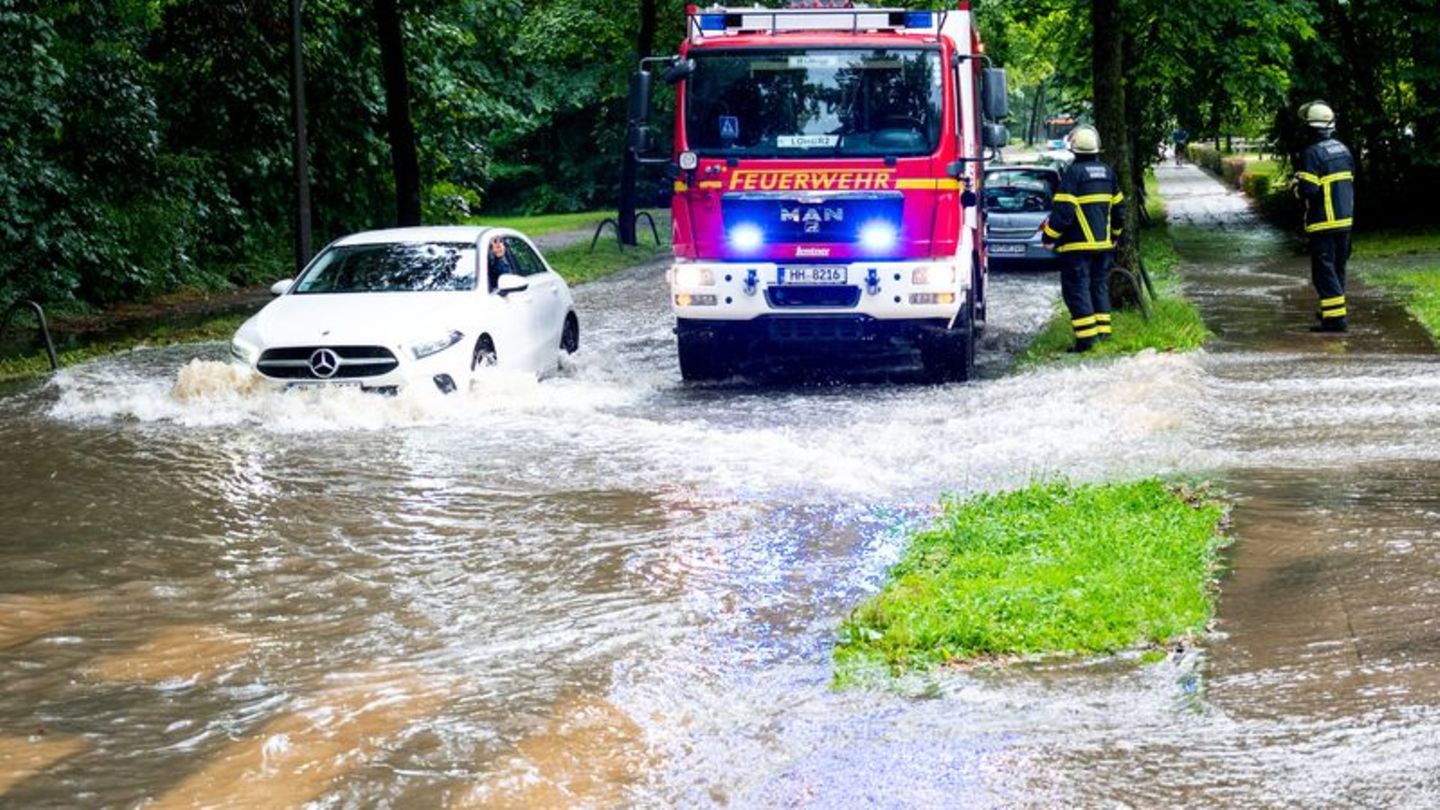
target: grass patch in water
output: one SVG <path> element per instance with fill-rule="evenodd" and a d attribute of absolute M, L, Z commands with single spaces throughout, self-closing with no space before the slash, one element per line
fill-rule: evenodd
<path fill-rule="evenodd" d="M 859 605 L 841 626 L 834 654 L 836 686 L 857 685 L 881 673 L 892 676 L 942 665 L 995 658 L 1111 653 L 1147 643 L 1162 644 L 1202 632 L 1213 615 L 1219 552 L 1226 542 L 1219 531 L 1227 509 L 1202 490 L 1185 491 L 1154 478 L 1125 483 L 1074 485 L 1063 482 L 1036 483 L 1019 490 L 946 501 L 939 522 L 914 536 L 881 592 Z"/>
<path fill-rule="evenodd" d="M 239 327 L 252 313 L 242 312 L 217 316 L 194 324 L 181 327 L 160 326 L 133 337 L 100 340 L 71 348 L 57 349 L 58 358 L 63 368 L 109 355 L 142 347 L 157 347 L 217 340 L 229 341 Z M 43 376 L 50 372 L 48 358 L 42 348 L 29 354 L 0 359 L 0 382 L 9 382 Z"/>
<path fill-rule="evenodd" d="M 1118 309 L 1112 312 L 1114 334 L 1110 340 L 1097 343 L 1093 351 L 1080 355 L 1068 355 L 1065 351 L 1075 343 L 1069 314 L 1061 302 L 1054 316 L 1016 361 L 1016 368 L 1023 369 L 1046 363 L 1087 358 L 1130 355 L 1148 349 L 1160 351 L 1185 351 L 1199 349 L 1211 335 L 1195 305 L 1182 294 L 1177 269 L 1179 258 L 1166 225 L 1145 230 L 1141 246 L 1142 256 L 1156 288 L 1157 297 L 1152 303 L 1152 317 L 1148 322 L 1137 309 Z"/>

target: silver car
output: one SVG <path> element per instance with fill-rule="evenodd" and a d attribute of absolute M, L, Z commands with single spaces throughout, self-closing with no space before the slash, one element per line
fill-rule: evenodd
<path fill-rule="evenodd" d="M 1043 246 L 1041 226 L 1051 212 L 1054 197 L 1062 176 L 1056 167 L 1033 165 L 1008 165 L 990 168 L 985 171 L 983 202 L 986 214 L 986 239 L 987 251 L 992 263 L 1053 262 L 1057 259 L 1055 252 Z"/>

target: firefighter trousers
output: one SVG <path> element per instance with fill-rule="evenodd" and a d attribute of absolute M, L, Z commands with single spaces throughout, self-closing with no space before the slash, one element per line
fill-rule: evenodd
<path fill-rule="evenodd" d="M 1347 264 L 1351 249 L 1351 234 L 1347 231 L 1328 232 L 1311 235 L 1310 245 L 1312 280 L 1319 298 L 1319 313 L 1323 329 L 1343 330 L 1346 326 L 1347 308 L 1345 294 Z"/>
<path fill-rule="evenodd" d="M 1109 251 L 1076 251 L 1060 254 L 1062 297 L 1070 314 L 1077 348 L 1088 348 L 1095 339 L 1108 337 L 1112 332 L 1108 278 L 1114 254 Z"/>

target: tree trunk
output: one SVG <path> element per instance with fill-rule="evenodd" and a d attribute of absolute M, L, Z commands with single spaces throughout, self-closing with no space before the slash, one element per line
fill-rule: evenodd
<path fill-rule="evenodd" d="M 1102 158 L 1117 172 L 1121 190 L 1127 202 L 1124 230 L 1133 236 L 1138 219 L 1139 196 L 1129 154 L 1123 70 L 1123 33 L 1119 0 L 1091 0 L 1091 21 L 1094 34 L 1092 57 L 1092 76 L 1095 118 L 1104 148 Z M 1138 268 L 1138 257 L 1132 237 L 1117 252 L 1117 262 L 1125 267 Z"/>
<path fill-rule="evenodd" d="M 1046 89 L 1046 80 L 1041 80 L 1036 87 L 1032 98 L 1031 113 L 1025 135 L 1025 141 L 1028 148 L 1036 143 L 1039 126 L 1042 120 Z"/>
<path fill-rule="evenodd" d="M 305 84 L 301 0 L 291 0 L 291 94 L 293 131 L 293 167 L 296 195 L 295 246 L 295 263 L 297 276 L 312 256 L 312 217 L 308 162 L 309 151 L 306 124 Z"/>
<path fill-rule="evenodd" d="M 387 125 L 391 151 L 396 194 L 397 225 L 412 226 L 421 224 L 421 200 L 416 133 L 411 119 L 409 84 L 405 65 L 400 16 L 395 0 L 374 0 L 374 16 L 378 29 L 387 111 Z"/>

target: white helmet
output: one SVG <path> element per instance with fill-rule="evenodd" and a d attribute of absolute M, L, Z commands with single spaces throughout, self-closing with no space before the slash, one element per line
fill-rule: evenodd
<path fill-rule="evenodd" d="M 1336 118 L 1335 114 L 1329 106 L 1321 101 L 1315 101 L 1301 107 L 1300 114 L 1309 126 L 1318 129 L 1328 129 L 1334 127 Z"/>
<path fill-rule="evenodd" d="M 1071 151 L 1077 154 L 1098 154 L 1100 150 L 1100 137 L 1098 131 L 1091 125 L 1080 125 L 1071 132 L 1069 139 Z"/>

